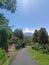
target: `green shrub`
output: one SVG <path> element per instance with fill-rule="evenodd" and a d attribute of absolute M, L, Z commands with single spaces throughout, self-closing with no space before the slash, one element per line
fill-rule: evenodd
<path fill-rule="evenodd" d="M 33 44 L 32 49 L 34 49 L 38 51 L 40 48 L 40 47 L 39 43 L 35 43 L 37 44 Z"/>
<path fill-rule="evenodd" d="M 25 46 L 25 42 L 22 40 L 18 40 L 16 44 L 15 45 L 16 49 L 24 48 Z"/>
<path fill-rule="evenodd" d="M 49 53 L 49 45 L 47 44 L 46 43 L 46 48 L 48 51 Z"/>
<path fill-rule="evenodd" d="M 49 44 L 45 44 L 44 46 L 44 44 L 40 45 L 39 43 L 34 43 L 32 47 L 32 49 L 39 51 L 42 53 L 44 53 L 48 54 L 49 52 Z"/>
<path fill-rule="evenodd" d="M 1 49 L 0 50 L 0 60 L 5 58 L 6 53 L 5 50 Z"/>

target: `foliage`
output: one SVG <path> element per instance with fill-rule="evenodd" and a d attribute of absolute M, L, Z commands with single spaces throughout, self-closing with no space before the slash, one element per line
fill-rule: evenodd
<path fill-rule="evenodd" d="M 38 44 L 40 43 L 33 43 L 32 48 L 33 49 L 39 51 L 41 52 L 39 53 L 42 53 L 49 54 L 49 44 L 43 45 Z"/>
<path fill-rule="evenodd" d="M 6 58 L 8 59 L 2 64 L 5 65 L 9 65 L 10 62 L 12 58 L 12 56 L 10 57 Z"/>
<path fill-rule="evenodd" d="M 6 53 L 4 49 L 0 48 L 0 65 L 2 65 L 3 62 L 6 58 Z"/>
<path fill-rule="evenodd" d="M 33 40 L 34 44 L 33 44 L 32 48 L 36 50 L 40 50 L 41 53 L 47 53 L 48 55 L 49 51 L 49 43 L 48 45 L 49 39 L 48 34 L 45 28 L 40 28 L 40 30 L 35 30 L 34 34 L 33 35 Z M 37 43 L 38 41 L 38 45 Z"/>
<path fill-rule="evenodd" d="M 41 54 L 40 51 L 33 50 L 31 47 L 29 50 L 29 52 L 37 61 L 40 65 L 49 65 L 49 55 L 45 54 Z"/>
<path fill-rule="evenodd" d="M 45 28 L 41 28 L 39 31 L 39 43 L 44 44 L 46 44 L 48 41 L 48 34 Z"/>
<path fill-rule="evenodd" d="M 33 42 L 39 42 L 40 44 L 44 44 L 48 43 L 48 34 L 45 28 L 41 28 L 40 30 L 35 30 L 34 34 L 33 35 Z"/>
<path fill-rule="evenodd" d="M 30 45 L 31 47 L 32 43 L 32 38 L 24 37 L 25 46 L 26 45 Z"/>
<path fill-rule="evenodd" d="M 38 51 L 41 47 L 39 43 L 35 43 L 32 45 L 32 49 L 37 50 Z"/>
<path fill-rule="evenodd" d="M 33 40 L 35 43 L 38 42 L 38 31 L 36 29 L 33 35 Z"/>
<path fill-rule="evenodd" d="M 0 2 L 6 2 L 8 0 L 0 0 Z"/>
<path fill-rule="evenodd" d="M 16 44 L 16 49 L 24 48 L 25 46 L 25 42 L 22 40 L 18 40 Z"/>
<path fill-rule="evenodd" d="M 49 35 L 48 37 L 48 44 L 49 42 Z"/>
<path fill-rule="evenodd" d="M 1 1 L 0 2 L 0 8 L 2 9 L 6 9 L 12 12 L 15 12 L 16 8 L 16 0 L 3 0 Z"/>
<path fill-rule="evenodd" d="M 8 23 L 9 21 L 5 18 L 3 14 L 0 14 L 0 47 L 1 47 L 7 51 L 8 51 L 8 41 L 11 37 L 11 29 L 8 25 Z"/>
<path fill-rule="evenodd" d="M 8 26 L 9 20 L 6 19 L 2 13 L 0 13 L 0 29 L 4 28 L 2 27 L 6 28 Z"/>
<path fill-rule="evenodd" d="M 0 48 L 0 60 L 5 58 L 6 53 L 5 50 L 4 50 Z"/>
<path fill-rule="evenodd" d="M 14 34 L 17 38 L 22 39 L 23 39 L 23 34 L 22 30 L 16 29 L 14 32 Z"/>

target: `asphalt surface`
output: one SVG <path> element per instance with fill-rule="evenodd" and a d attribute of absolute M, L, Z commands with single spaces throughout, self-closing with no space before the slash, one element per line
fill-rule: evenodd
<path fill-rule="evenodd" d="M 34 60 L 28 53 L 28 49 L 30 47 L 25 48 L 15 56 L 15 58 L 11 61 L 10 65 L 37 65 L 37 64 Z"/>

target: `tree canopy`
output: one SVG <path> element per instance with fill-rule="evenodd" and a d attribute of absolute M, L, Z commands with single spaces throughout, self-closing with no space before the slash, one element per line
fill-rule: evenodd
<path fill-rule="evenodd" d="M 22 30 L 16 29 L 14 32 L 14 34 L 17 38 L 22 39 L 23 39 L 23 34 Z"/>
<path fill-rule="evenodd" d="M 6 9 L 12 12 L 15 12 L 16 8 L 16 0 L 1 0 L 0 3 L 0 8 L 2 9 Z"/>
<path fill-rule="evenodd" d="M 35 30 L 34 34 L 33 35 L 33 41 L 35 42 L 39 42 L 41 44 L 46 44 L 48 41 L 48 34 L 46 30 L 46 28 L 40 28 L 40 30 Z"/>
<path fill-rule="evenodd" d="M 0 14 L 0 47 L 4 48 L 7 52 L 8 48 L 8 41 L 11 37 L 11 29 L 8 25 L 8 23 L 9 21 L 5 18 L 3 14 Z"/>
<path fill-rule="evenodd" d="M 8 25 L 9 20 L 6 19 L 3 14 L 0 13 L 0 29 L 4 27 L 7 27 Z"/>
<path fill-rule="evenodd" d="M 33 40 L 34 42 L 38 42 L 38 31 L 36 29 L 33 35 Z"/>
<path fill-rule="evenodd" d="M 45 28 L 41 28 L 39 31 L 39 43 L 40 43 L 43 44 L 41 43 L 46 44 L 48 41 L 48 34 Z"/>

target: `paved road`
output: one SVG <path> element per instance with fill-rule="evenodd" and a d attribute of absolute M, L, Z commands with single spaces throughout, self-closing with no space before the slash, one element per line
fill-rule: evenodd
<path fill-rule="evenodd" d="M 17 56 L 16 54 L 15 58 L 11 61 L 10 65 L 37 65 L 37 64 L 34 60 L 28 53 L 28 49 L 30 47 L 26 47 L 28 48 L 24 48 Z"/>

